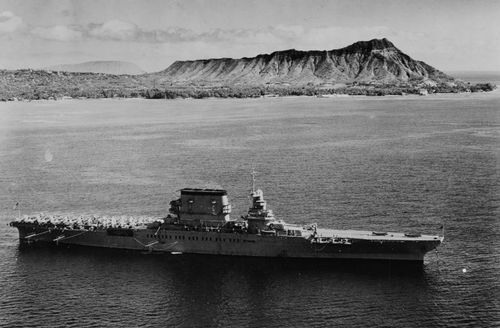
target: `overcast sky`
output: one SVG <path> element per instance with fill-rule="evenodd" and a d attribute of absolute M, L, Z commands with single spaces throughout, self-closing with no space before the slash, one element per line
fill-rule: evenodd
<path fill-rule="evenodd" d="M 500 71 L 500 0 L 385 1 L 364 0 L 298 1 L 266 0 L 261 1 L 189 0 L 178 1 L 90 0 L 80 1 L 72 0 L 0 0 L 0 68 L 35 68 L 97 60 L 120 60 L 133 62 L 147 71 L 160 71 L 176 60 L 228 57 L 237 58 L 293 48 L 303 50 L 329 50 L 344 47 L 356 41 L 385 37 L 414 59 L 421 60 L 441 70 L 475 70 Z"/>

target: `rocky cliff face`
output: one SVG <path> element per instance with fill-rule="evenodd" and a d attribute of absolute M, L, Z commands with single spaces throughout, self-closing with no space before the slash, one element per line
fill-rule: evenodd
<path fill-rule="evenodd" d="M 131 75 L 143 74 L 145 72 L 143 70 L 133 63 L 120 61 L 91 61 L 77 64 L 59 65 L 46 68 L 49 70 L 55 71 L 78 72 L 103 73 L 107 74 L 122 75 L 126 74 Z"/>
<path fill-rule="evenodd" d="M 287 84 L 294 85 L 356 82 L 378 82 L 383 83 L 402 82 L 412 80 L 430 80 L 438 82 L 453 80 L 452 78 L 421 61 L 416 61 L 398 49 L 388 40 L 384 38 L 357 42 L 345 48 L 327 51 L 303 51 L 293 50 L 279 51 L 250 58 L 233 59 L 227 58 L 187 61 L 178 61 L 174 63 L 165 70 L 156 74 L 163 79 L 181 83 L 198 82 L 228 84 L 248 84 L 252 85 L 269 84 Z"/>

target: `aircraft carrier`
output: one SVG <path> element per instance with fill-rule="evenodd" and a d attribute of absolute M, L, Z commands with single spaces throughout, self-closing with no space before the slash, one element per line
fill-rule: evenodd
<path fill-rule="evenodd" d="M 180 190 L 180 198 L 170 202 L 169 214 L 162 218 L 95 217 L 91 216 L 70 217 L 41 215 L 20 217 L 9 224 L 18 229 L 20 242 L 31 245 L 71 245 L 171 253 L 175 254 L 188 253 L 233 256 L 298 258 L 307 259 L 355 259 L 423 262 L 425 254 L 440 245 L 444 236 L 378 231 L 341 230 L 319 228 L 315 224 L 305 225 L 290 224 L 276 218 L 272 211 L 268 209 L 261 190 L 255 190 L 252 186 L 251 197 L 251 205 L 247 214 L 238 219 L 230 218 L 231 208 L 226 191 L 221 189 L 201 189 L 187 188 Z"/>

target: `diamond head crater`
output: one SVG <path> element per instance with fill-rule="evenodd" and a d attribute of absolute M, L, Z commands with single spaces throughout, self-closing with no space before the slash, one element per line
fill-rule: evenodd
<path fill-rule="evenodd" d="M 74 98 L 135 98 L 160 99 L 217 97 L 222 98 L 237 98 L 271 96 L 289 96 L 366 95 L 371 96 L 471 92 L 491 91 L 497 87 L 492 83 L 471 84 L 448 75 L 424 62 L 413 59 L 384 38 L 356 42 L 341 49 L 301 51 L 293 49 L 237 59 L 224 58 L 176 61 L 164 70 L 147 74 L 132 63 L 111 61 L 91 62 L 72 65 L 60 65 L 43 69 L 0 70 L 0 101 Z"/>

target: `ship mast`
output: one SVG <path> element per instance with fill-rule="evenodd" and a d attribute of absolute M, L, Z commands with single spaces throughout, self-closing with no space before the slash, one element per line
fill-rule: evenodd
<path fill-rule="evenodd" d="M 251 190 L 252 194 L 255 193 L 255 177 L 257 172 L 252 168 L 251 176 L 252 178 L 252 188 Z"/>

